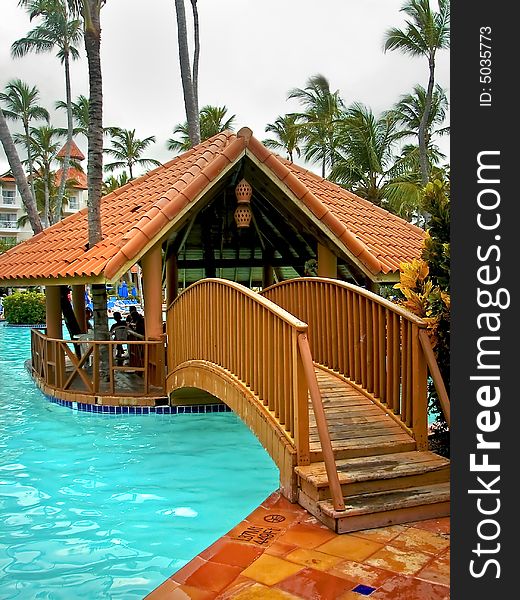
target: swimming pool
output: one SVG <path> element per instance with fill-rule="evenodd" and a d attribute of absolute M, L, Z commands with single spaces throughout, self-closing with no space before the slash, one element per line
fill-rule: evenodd
<path fill-rule="evenodd" d="M 232 413 L 185 415 L 108 416 L 73 411 L 48 402 L 35 386 L 22 365 L 30 353 L 29 329 L 7 328 L 0 325 L 0 598 L 37 598 L 58 599 L 83 598 L 142 598 L 175 571 L 241 520 L 278 486 L 279 475 L 276 466 L 246 426 Z"/>

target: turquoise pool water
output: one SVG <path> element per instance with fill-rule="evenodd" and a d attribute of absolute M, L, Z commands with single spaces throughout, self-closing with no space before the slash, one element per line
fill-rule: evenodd
<path fill-rule="evenodd" d="M 48 402 L 33 384 L 22 363 L 30 354 L 29 330 L 3 327 L 0 323 L 0 598 L 34 599 L 111 598 L 140 599 L 249 513 L 278 486 L 278 471 L 267 454 L 247 428 L 234 414 L 117 416 L 97 415 L 74 411 Z"/>

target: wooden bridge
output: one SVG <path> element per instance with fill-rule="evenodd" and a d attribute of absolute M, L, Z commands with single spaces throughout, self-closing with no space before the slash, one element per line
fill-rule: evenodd
<path fill-rule="evenodd" d="M 280 469 L 280 487 L 286 497 L 299 503 L 338 533 L 449 514 L 449 461 L 427 450 L 427 383 L 428 369 L 435 383 L 449 423 L 449 403 L 422 320 L 371 292 L 334 279 L 302 278 L 279 283 L 258 294 L 238 284 L 220 279 L 206 279 L 192 285 L 169 306 L 167 316 L 168 339 L 166 388 L 167 394 L 182 388 L 200 388 L 221 399 L 250 427 Z"/>

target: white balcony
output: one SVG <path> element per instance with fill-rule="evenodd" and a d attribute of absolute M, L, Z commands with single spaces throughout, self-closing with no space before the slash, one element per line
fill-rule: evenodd
<path fill-rule="evenodd" d="M 6 220 L 0 218 L 0 231 L 3 230 L 8 230 L 10 231 L 19 229 L 16 221 Z"/>

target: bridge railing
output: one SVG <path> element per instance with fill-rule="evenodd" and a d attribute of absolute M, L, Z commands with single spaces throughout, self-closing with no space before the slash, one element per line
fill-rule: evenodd
<path fill-rule="evenodd" d="M 229 281 L 218 279 L 205 279 L 190 286 L 168 307 L 167 320 L 168 348 L 168 371 L 172 372 L 180 365 L 192 360 L 202 360 L 219 366 L 235 376 L 250 389 L 274 416 L 279 425 L 295 442 L 300 461 L 309 461 L 308 409 L 307 388 L 298 346 L 298 335 L 307 331 L 307 325 L 282 309 L 249 289 Z"/>
<path fill-rule="evenodd" d="M 287 310 L 309 325 L 308 336 L 314 361 L 343 375 L 381 405 L 415 437 L 419 448 L 427 447 L 427 365 L 440 392 L 442 405 L 447 407 L 449 420 L 449 401 L 432 353 L 425 330 L 427 325 L 423 320 L 395 304 L 362 288 L 337 280 L 321 278 L 300 278 L 279 283 L 264 290 L 261 294 Z"/>
<path fill-rule="evenodd" d="M 42 331 L 31 330 L 31 341 L 32 370 L 43 383 L 55 390 L 89 396 L 121 396 L 126 397 L 161 396 L 165 395 L 165 349 L 163 340 L 146 340 L 134 333 L 134 339 L 102 341 L 86 339 L 71 340 L 50 338 Z M 127 346 L 130 357 L 129 365 L 115 359 L 114 352 L 119 345 Z M 139 375 L 130 382 L 119 374 L 130 373 Z M 102 362 L 106 365 L 106 377 L 102 376 Z M 104 353 L 107 360 L 101 361 Z"/>
<path fill-rule="evenodd" d="M 334 505 L 340 511 L 344 505 L 329 434 L 324 420 L 323 409 L 307 338 L 307 324 L 262 296 L 239 284 L 221 279 L 204 279 L 190 286 L 168 307 L 167 318 L 168 352 L 168 373 L 191 361 L 206 361 L 223 368 L 248 387 L 276 420 L 280 428 L 288 434 L 295 448 L 299 465 L 310 464 L 309 438 L 309 393 L 317 414 L 318 428 Z"/>

